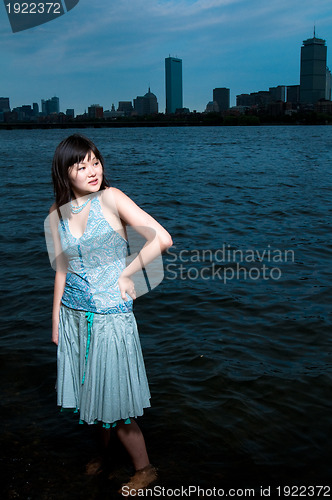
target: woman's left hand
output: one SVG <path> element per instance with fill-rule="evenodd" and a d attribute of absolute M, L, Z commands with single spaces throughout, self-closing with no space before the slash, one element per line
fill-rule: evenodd
<path fill-rule="evenodd" d="M 132 279 L 128 277 L 121 277 L 121 275 L 118 281 L 119 287 L 121 294 L 121 296 L 124 301 L 128 301 L 126 294 L 127 293 L 134 301 L 136 298 L 136 293 L 134 283 Z"/>

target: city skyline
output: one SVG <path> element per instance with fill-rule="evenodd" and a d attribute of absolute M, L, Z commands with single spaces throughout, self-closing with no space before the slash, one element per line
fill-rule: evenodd
<path fill-rule="evenodd" d="M 6 16 L 1 16 L 0 25 L 2 44 L 2 78 L 0 94 L 10 98 L 12 108 L 37 101 L 42 95 L 59 97 L 62 110 L 75 107 L 75 113 L 82 114 L 90 103 L 99 102 L 108 110 L 114 102 L 133 99 L 142 88 L 145 92 L 149 85 L 158 99 L 160 111 L 165 110 L 164 58 L 169 54 L 183 59 L 183 105 L 191 110 L 204 111 L 206 105 L 211 99 L 213 88 L 227 87 L 231 92 L 231 106 L 235 105 L 236 94 L 253 92 L 278 85 L 295 85 L 299 83 L 300 67 L 300 49 L 302 41 L 312 36 L 315 23 L 317 36 L 326 40 L 327 47 L 332 47 L 332 3 L 322 0 L 318 8 L 308 1 L 291 3 L 273 0 L 267 4 L 255 0 L 249 4 L 239 0 L 173 1 L 133 0 L 130 4 L 123 0 L 114 5 L 102 0 L 97 6 L 80 2 L 75 9 L 62 18 L 24 32 L 12 34 Z M 332 67 L 328 57 L 327 64 Z"/>
<path fill-rule="evenodd" d="M 320 99 L 331 100 L 331 72 L 327 65 L 327 51 L 326 40 L 316 37 L 314 28 L 313 37 L 302 41 L 300 62 L 300 84 L 288 86 L 280 85 L 248 94 L 243 93 L 236 96 L 236 107 L 249 107 L 257 105 L 265 106 L 272 102 L 289 102 L 296 108 L 298 104 L 304 105 L 308 104 L 313 105 Z M 91 118 L 115 118 L 120 116 L 143 115 L 157 114 L 159 111 L 158 98 L 151 92 L 150 85 L 148 91 L 144 96 L 138 96 L 130 101 L 119 101 L 117 111 L 113 102 L 110 111 L 97 104 L 93 104 L 88 107 L 88 113 L 83 113 Z M 183 106 L 182 69 L 182 59 L 169 56 L 165 60 L 165 78 L 166 114 L 171 114 L 182 110 L 190 111 Z M 59 98 L 55 96 L 46 100 L 41 98 L 41 113 L 38 112 L 38 103 L 34 102 L 33 105 L 23 105 L 12 109 L 17 112 L 19 121 L 25 118 L 49 115 L 53 113 L 64 114 L 64 110 L 60 110 Z M 213 89 L 213 101 L 209 101 L 206 106 L 205 112 L 222 112 L 230 109 L 230 89 L 223 87 Z M 0 112 L 10 111 L 10 97 L 0 97 Z M 73 108 L 67 108 L 65 114 L 73 118 L 75 113 Z"/>

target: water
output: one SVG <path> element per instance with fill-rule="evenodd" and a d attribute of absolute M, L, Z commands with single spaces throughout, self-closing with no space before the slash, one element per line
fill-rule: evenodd
<path fill-rule="evenodd" d="M 88 129 L 83 132 L 97 143 L 104 156 L 108 178 L 166 227 L 173 237 L 174 246 L 164 258 L 165 280 L 154 291 L 136 300 L 135 308 L 152 396 L 152 406 L 139 421 L 146 439 L 151 460 L 159 469 L 159 485 L 169 488 L 196 485 L 206 488 L 254 488 L 257 497 L 261 485 L 327 485 L 330 479 L 332 446 L 331 409 L 331 302 L 329 294 L 331 279 L 331 127 L 220 127 L 192 128 Z M 0 343 L 2 450 L 1 454 L 2 498 L 47 499 L 97 499 L 116 498 L 116 484 L 104 475 L 93 478 L 83 475 L 84 465 L 95 452 L 93 429 L 78 425 L 73 415 L 58 414 L 55 397 L 56 349 L 50 342 L 53 271 L 48 263 L 42 225 L 52 201 L 50 166 L 55 146 L 72 131 L 53 130 L 1 131 L 1 190 L 2 331 Z M 108 469 L 119 468 L 118 478 L 130 469 L 129 460 L 114 439 L 114 453 Z"/>

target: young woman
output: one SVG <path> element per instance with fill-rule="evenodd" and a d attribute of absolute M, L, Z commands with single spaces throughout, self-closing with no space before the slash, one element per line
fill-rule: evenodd
<path fill-rule="evenodd" d="M 156 471 L 150 463 L 143 436 L 134 418 L 143 414 L 143 409 L 150 406 L 150 394 L 135 320 L 132 310 L 136 294 L 134 282 L 131 277 L 173 244 L 168 232 L 155 220 L 118 189 L 108 186 L 104 173 L 102 156 L 96 147 L 89 139 L 75 134 L 62 141 L 56 149 L 52 167 L 55 201 L 50 210 L 50 223 L 56 260 L 52 328 L 52 340 L 57 346 L 57 391 L 58 405 L 64 408 L 71 408 L 80 413 L 80 422 L 103 425 L 104 443 L 108 444 L 111 428 L 115 429 L 118 437 L 130 455 L 136 471 L 127 486 L 138 489 L 146 486 L 156 479 Z M 126 224 L 131 226 L 147 240 L 138 256 L 126 265 L 128 243 L 126 237 Z"/>

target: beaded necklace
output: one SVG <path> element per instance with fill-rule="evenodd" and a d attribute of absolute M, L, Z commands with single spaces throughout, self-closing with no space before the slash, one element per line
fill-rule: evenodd
<path fill-rule="evenodd" d="M 80 213 L 90 200 L 90 198 L 89 198 L 81 205 L 76 205 L 78 206 L 73 205 L 72 200 L 71 200 L 70 204 L 72 213 L 75 214 Z"/>

